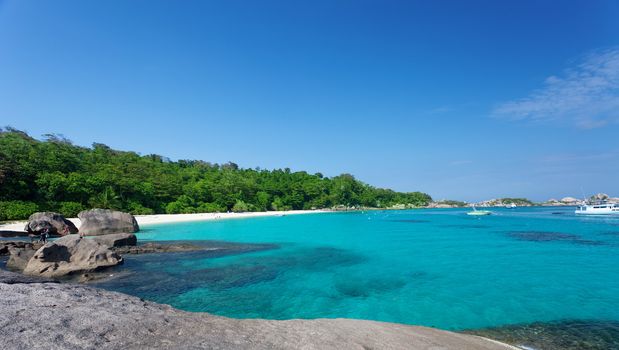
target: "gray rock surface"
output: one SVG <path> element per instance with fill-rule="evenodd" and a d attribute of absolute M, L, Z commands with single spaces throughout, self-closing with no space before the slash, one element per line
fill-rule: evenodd
<path fill-rule="evenodd" d="M 6 267 L 12 270 L 23 271 L 32 257 L 33 257 L 37 250 L 32 246 L 29 246 L 21 248 L 9 248 L 10 253 L 10 257 L 7 263 Z"/>
<path fill-rule="evenodd" d="M 137 243 L 137 239 L 135 235 L 131 233 L 119 233 L 115 234 L 109 234 L 98 236 L 91 237 L 89 238 L 100 244 L 112 247 L 135 246 Z"/>
<path fill-rule="evenodd" d="M 58 283 L 57 281 L 50 279 L 38 277 L 26 276 L 25 275 L 0 269 L 0 284 L 9 284 L 24 283 L 22 284 L 31 283 L 38 283 L 36 284 L 45 283 Z"/>
<path fill-rule="evenodd" d="M 100 290 L 80 285 L 24 282 L 15 281 L 11 284 L 4 283 L 0 273 L 0 338 L 5 349 L 227 349 L 361 349 L 411 349 L 504 350 L 517 348 L 476 336 L 455 333 L 429 328 L 368 321 L 344 319 L 291 320 L 283 321 L 252 319 L 242 320 L 219 317 L 204 313 L 190 313 L 123 294 Z"/>
<path fill-rule="evenodd" d="M 39 249 L 42 245 L 42 243 L 35 242 L 21 241 L 0 241 L 0 255 L 5 255 L 10 253 L 10 249 L 13 248 L 30 248 L 35 250 Z"/>
<path fill-rule="evenodd" d="M 31 215 L 28 220 L 25 229 L 28 233 L 38 233 L 47 227 L 50 235 L 59 235 L 74 234 L 78 232 L 77 227 L 69 220 L 65 218 L 62 214 L 51 212 L 39 212 Z"/>
<path fill-rule="evenodd" d="M 123 262 L 122 258 L 108 247 L 100 244 L 90 239 L 82 238 L 76 235 L 69 235 L 61 238 L 53 242 L 48 243 L 39 249 L 29 261 L 24 270 L 24 274 L 37 276 L 52 277 L 58 277 L 80 272 L 95 271 L 99 270 L 103 268 L 117 265 Z"/>
<path fill-rule="evenodd" d="M 133 215 L 127 213 L 105 209 L 93 209 L 80 212 L 78 216 L 81 222 L 80 231 L 87 236 L 93 236 L 118 233 L 133 233 L 139 231 L 139 227 L 137 222 Z"/>

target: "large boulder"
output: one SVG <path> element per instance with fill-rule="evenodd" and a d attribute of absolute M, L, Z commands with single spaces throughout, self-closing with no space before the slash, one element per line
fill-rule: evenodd
<path fill-rule="evenodd" d="M 32 245 L 19 248 L 15 247 L 9 249 L 10 257 L 6 265 L 7 268 L 12 270 L 23 271 L 32 257 L 33 257 L 37 250 Z"/>
<path fill-rule="evenodd" d="M 579 202 L 579 200 L 575 198 L 571 197 L 565 197 L 561 199 L 561 202 L 567 204 L 574 204 Z"/>
<path fill-rule="evenodd" d="M 48 243 L 39 249 L 29 261 L 23 272 L 23 274 L 47 277 L 58 277 L 82 272 L 97 271 L 106 267 L 114 266 L 123 263 L 122 257 L 108 247 L 100 244 L 91 239 L 87 239 L 74 235 L 63 237 L 53 242 Z"/>
<path fill-rule="evenodd" d="M 45 229 L 48 229 L 50 235 L 58 235 L 62 236 L 68 234 L 74 234 L 78 232 L 78 228 L 69 220 L 65 218 L 62 214 L 51 212 L 38 212 L 31 215 L 25 228 L 28 233 L 39 233 Z"/>
<path fill-rule="evenodd" d="M 139 231 L 139 226 L 134 216 L 128 213 L 106 209 L 93 209 L 91 210 L 83 211 L 78 214 L 78 216 L 81 221 L 80 231 L 85 235 L 94 236 L 117 233 L 133 233 Z"/>
<path fill-rule="evenodd" d="M 89 238 L 100 244 L 110 247 L 136 246 L 137 242 L 137 239 L 135 235 L 131 233 L 118 233 L 116 234 L 109 234 L 98 236 L 93 237 Z"/>
<path fill-rule="evenodd" d="M 606 200 L 610 197 L 607 194 L 603 193 L 599 193 L 597 194 L 592 196 L 591 199 L 592 200 L 597 200 L 599 201 Z"/>

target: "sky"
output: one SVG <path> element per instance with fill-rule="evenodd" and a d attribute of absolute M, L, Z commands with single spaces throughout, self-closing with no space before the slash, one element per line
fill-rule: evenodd
<path fill-rule="evenodd" d="M 288 168 L 333 176 L 348 172 L 370 185 L 404 191 L 425 191 L 435 198 L 474 201 L 500 197 L 525 197 L 537 200 L 603 192 L 619 197 L 619 2 L 598 0 L 580 1 L 454 1 L 330 0 L 290 1 L 54 0 L 0 0 L 0 126 L 11 126 L 37 137 L 49 133 L 61 133 L 78 145 L 89 146 L 94 142 L 144 154 L 159 154 L 174 159 L 199 159 L 219 163 L 232 161 L 243 167 Z"/>

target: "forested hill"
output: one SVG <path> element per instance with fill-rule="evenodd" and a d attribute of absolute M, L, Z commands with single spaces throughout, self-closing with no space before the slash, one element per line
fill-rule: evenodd
<path fill-rule="evenodd" d="M 37 140 L 23 132 L 8 127 L 0 130 L 0 220 L 24 219 L 37 210 L 55 211 L 71 217 L 82 210 L 95 207 L 117 209 L 137 214 L 280 210 L 362 206 L 367 207 L 424 206 L 431 200 L 430 196 L 421 192 L 403 193 L 373 187 L 356 180 L 352 175 L 344 174 L 332 178 L 324 177 L 320 173 L 292 172 L 288 169 L 267 170 L 239 168 L 235 163 L 217 164 L 194 160 L 171 161 L 159 155 L 139 155 L 133 152 L 114 150 L 103 144 L 96 143 L 90 148 L 76 146 L 62 136 L 46 135 L 44 141 Z"/>

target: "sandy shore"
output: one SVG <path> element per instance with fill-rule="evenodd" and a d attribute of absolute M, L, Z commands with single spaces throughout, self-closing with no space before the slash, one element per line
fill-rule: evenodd
<path fill-rule="evenodd" d="M 315 213 L 319 213 L 330 212 L 325 210 L 297 210 L 293 211 L 272 211 L 264 212 L 228 213 L 208 213 L 186 214 L 167 214 L 145 215 L 140 215 L 134 216 L 140 226 L 144 226 L 156 224 L 173 223 L 199 221 L 230 219 L 237 219 L 257 217 L 293 215 Z M 0 230 L 19 231 L 23 231 L 27 221 L 15 222 L 0 224 Z M 79 228 L 82 222 L 77 218 L 68 218 Z"/>

